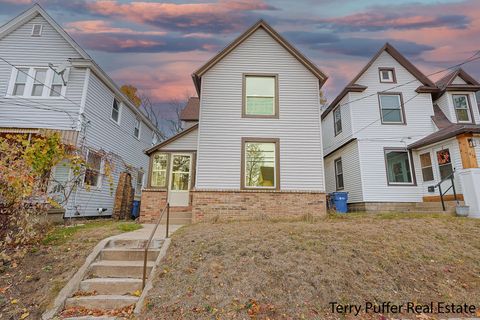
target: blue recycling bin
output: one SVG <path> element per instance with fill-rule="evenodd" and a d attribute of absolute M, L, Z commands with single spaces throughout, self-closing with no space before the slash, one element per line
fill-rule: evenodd
<path fill-rule="evenodd" d="M 140 209 L 140 201 L 136 200 L 134 200 L 133 203 L 131 215 L 133 219 L 135 219 L 139 217 Z"/>
<path fill-rule="evenodd" d="M 333 195 L 333 201 L 335 205 L 336 211 L 336 212 L 343 213 L 347 213 L 348 209 L 347 200 L 348 202 L 348 192 L 334 192 Z"/>

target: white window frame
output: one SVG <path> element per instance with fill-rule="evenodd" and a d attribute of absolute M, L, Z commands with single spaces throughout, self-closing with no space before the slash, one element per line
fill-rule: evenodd
<path fill-rule="evenodd" d="M 134 126 L 134 130 L 133 135 L 135 138 L 140 140 L 141 134 L 141 122 L 140 118 L 136 117 L 135 119 Z M 138 128 L 138 134 L 139 135 L 135 135 L 135 133 Z M 137 126 L 138 123 L 138 127 Z"/>
<path fill-rule="evenodd" d="M 91 152 L 100 155 L 101 159 L 100 166 L 99 174 L 97 184 L 96 186 L 90 186 L 85 183 L 86 169 L 85 171 L 82 183 L 83 187 L 86 188 L 90 187 L 98 190 L 102 188 L 103 182 L 103 178 L 105 166 L 105 160 L 103 156 L 98 152 L 93 150 L 87 149 L 85 160 L 86 165 L 88 165 L 88 159 L 90 155 Z"/>
<path fill-rule="evenodd" d="M 151 164 L 150 174 L 149 179 L 149 187 L 155 188 L 164 189 L 168 188 L 169 180 L 169 169 L 170 171 L 169 165 L 170 161 L 170 157 L 168 153 L 160 152 L 159 152 L 152 155 Z M 163 169 L 156 171 L 154 170 L 154 166 L 155 156 L 158 155 L 166 158 L 166 167 Z M 163 185 L 159 185 L 153 184 L 153 174 L 156 172 L 163 172 L 161 171 L 165 171 L 165 184 Z"/>
<path fill-rule="evenodd" d="M 43 28 L 43 24 L 39 24 L 37 23 L 32 25 L 31 36 L 34 37 L 40 37 L 42 36 Z M 35 26 L 40 26 L 40 30 L 38 34 L 34 34 Z"/>
<path fill-rule="evenodd" d="M 114 97 L 113 101 L 112 102 L 110 118 L 111 122 L 112 121 L 116 124 L 120 124 L 121 120 L 122 110 L 122 105 L 120 101 Z M 115 101 L 117 102 L 118 110 L 118 120 L 113 119 L 113 113 Z"/>
<path fill-rule="evenodd" d="M 341 107 L 339 106 L 338 106 L 334 109 L 333 113 L 334 131 L 335 136 L 339 135 L 343 130 L 342 115 L 341 111 Z M 337 132 L 337 121 L 336 116 L 337 112 L 339 114 L 340 128 L 339 132 L 338 130 Z"/>
<path fill-rule="evenodd" d="M 335 179 L 336 185 L 336 190 L 344 190 L 345 184 L 344 177 L 343 162 L 341 157 L 334 160 Z M 338 163 L 341 163 L 342 168 L 342 172 L 338 172 Z M 339 187 L 339 178 L 340 174 L 342 178 L 342 187 Z"/>
<path fill-rule="evenodd" d="M 384 68 L 379 68 L 379 75 L 380 83 L 396 83 L 395 73 L 395 69 L 391 68 L 386 68 L 386 67 Z M 388 79 L 384 79 L 383 76 L 383 72 L 388 72 L 386 73 L 390 76 L 389 77 Z"/>
<path fill-rule="evenodd" d="M 65 99 L 65 97 L 67 86 L 62 84 L 62 89 L 59 96 L 50 96 L 54 72 L 52 69 L 47 66 L 32 66 L 20 65 L 18 66 L 12 67 L 10 79 L 5 97 L 6 98 L 18 98 L 41 99 L 51 99 L 55 100 L 60 99 Z M 47 70 L 42 96 L 31 96 L 32 92 L 36 69 L 43 69 Z M 19 69 L 28 69 L 28 73 L 24 91 L 23 95 L 13 95 L 14 88 L 16 79 L 19 71 Z M 68 68 L 63 75 L 68 75 L 69 71 Z"/>
<path fill-rule="evenodd" d="M 424 182 L 428 182 L 435 181 L 435 171 L 434 169 L 432 156 L 430 151 L 425 151 L 427 152 L 420 153 L 418 157 L 419 158 L 420 168 L 422 175 L 422 181 Z M 422 163 L 422 156 L 428 154 L 430 158 L 430 166 L 423 166 Z M 424 169 L 427 169 L 430 168 L 432 173 L 432 179 L 430 180 L 425 180 L 424 173 L 423 174 Z"/>
<path fill-rule="evenodd" d="M 407 150 L 395 148 L 385 148 L 384 151 L 384 157 L 386 173 L 387 185 L 390 186 L 416 186 L 416 182 L 415 175 L 412 158 L 411 153 Z M 410 174 L 411 182 L 390 182 L 389 179 L 388 167 L 388 163 L 387 154 L 390 152 L 394 152 L 405 153 L 407 154 L 410 171 Z"/>
<path fill-rule="evenodd" d="M 468 94 L 464 94 L 460 93 L 458 94 L 452 94 L 451 96 L 452 104 L 454 111 L 455 117 L 458 123 L 472 123 L 472 115 L 470 101 L 469 96 Z M 467 121 L 458 119 L 457 109 L 463 110 L 465 109 L 456 108 L 454 98 L 456 96 L 461 96 L 465 97 L 467 106 L 466 112 L 467 110 L 468 119 Z"/>

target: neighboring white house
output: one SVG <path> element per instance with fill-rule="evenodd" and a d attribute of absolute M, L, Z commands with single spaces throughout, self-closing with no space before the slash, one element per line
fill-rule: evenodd
<path fill-rule="evenodd" d="M 480 154 L 480 117 L 475 94 L 480 88 L 479 83 L 461 69 L 453 71 L 436 83 L 423 74 L 391 45 L 387 43 L 347 86 L 322 114 L 326 182 L 327 192 L 348 191 L 351 209 L 380 210 L 406 208 L 405 203 L 414 203 L 411 210 L 423 209 L 415 203 L 440 201 L 439 187 L 431 188 L 455 171 L 455 186 L 460 199 L 464 199 L 461 177 L 462 170 L 472 168 L 479 171 L 477 158 Z M 441 184 L 444 191 L 451 185 L 450 180 Z M 452 201 L 452 188 L 444 198 Z M 401 207 L 394 203 L 404 203 Z"/>
<path fill-rule="evenodd" d="M 65 142 L 81 148 L 92 168 L 88 170 L 81 187 L 72 194 L 66 207 L 66 216 L 98 216 L 98 208 L 107 208 L 103 215 L 111 215 L 115 190 L 120 172 L 130 171 L 137 198 L 140 197 L 143 182 L 149 159 L 143 152 L 157 142 L 158 129 L 123 95 L 111 79 L 73 39 L 38 5 L 34 6 L 0 27 L 0 133 L 13 132 L 36 134 L 40 129 L 52 129 L 60 132 Z M 64 182 L 69 179 L 68 169 L 64 166 L 57 166 L 53 173 L 52 181 Z M 105 160 L 113 164 L 113 187 L 105 173 Z M 59 74 L 64 69 L 63 76 Z M 55 183 L 50 187 L 55 188 Z"/>
<path fill-rule="evenodd" d="M 319 90 L 327 78 L 320 70 L 263 21 L 259 21 L 193 74 L 193 79 L 199 98 L 192 98 L 181 116 L 187 129 L 181 133 L 147 151 L 152 160 L 148 191 L 142 194 L 142 216 L 147 220 L 159 213 L 150 210 L 148 204 L 157 203 L 150 208 L 160 208 L 167 200 L 173 207 L 184 207 L 193 212 L 194 221 L 217 215 L 221 218 L 240 218 L 258 216 L 320 215 L 325 213 L 325 192 L 319 98 Z"/>

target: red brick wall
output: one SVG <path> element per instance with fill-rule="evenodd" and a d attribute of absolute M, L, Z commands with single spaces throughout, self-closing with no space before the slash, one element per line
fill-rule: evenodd
<path fill-rule="evenodd" d="M 160 212 L 164 207 L 166 205 L 167 193 L 165 190 L 149 189 L 143 189 L 141 198 L 140 219 L 140 223 L 152 223 L 156 222 L 159 216 Z"/>
<path fill-rule="evenodd" d="M 326 207 L 325 194 L 320 192 L 258 191 L 218 191 L 197 190 L 191 191 L 192 197 L 193 222 L 210 219 L 233 220 L 250 219 L 265 216 L 272 218 L 290 218 L 294 217 L 298 218 L 308 216 L 315 217 L 321 217 L 326 215 Z"/>

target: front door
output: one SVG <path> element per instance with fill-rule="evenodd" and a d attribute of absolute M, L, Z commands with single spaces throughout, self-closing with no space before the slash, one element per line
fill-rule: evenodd
<path fill-rule="evenodd" d="M 449 147 L 442 147 L 434 149 L 434 154 L 436 158 L 437 170 L 437 176 L 439 177 L 439 181 L 443 180 L 449 177 L 454 170 L 451 156 Z M 442 185 L 442 192 L 451 186 L 451 181 L 445 181 Z M 448 194 L 453 194 L 453 190 L 451 188 L 448 192 Z"/>
<path fill-rule="evenodd" d="M 171 157 L 169 184 L 168 193 L 168 200 L 171 206 L 189 206 L 189 192 L 191 183 L 192 155 L 190 154 L 184 154 L 174 153 Z"/>

